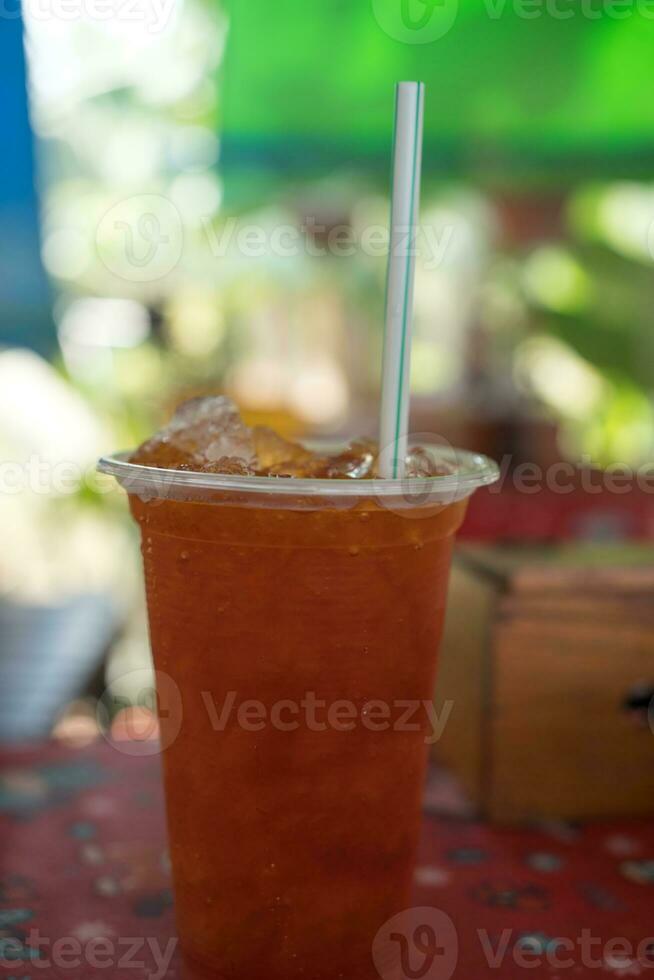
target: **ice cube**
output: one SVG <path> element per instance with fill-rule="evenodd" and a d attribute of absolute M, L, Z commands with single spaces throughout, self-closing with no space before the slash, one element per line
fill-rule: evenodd
<path fill-rule="evenodd" d="M 363 439 L 354 441 L 342 452 L 329 458 L 324 472 L 319 475 L 334 479 L 364 479 L 372 476 L 373 466 L 377 453 L 377 446 L 370 440 Z"/>
<path fill-rule="evenodd" d="M 293 458 L 298 455 L 302 456 L 306 455 L 306 450 L 298 444 L 288 441 L 266 426 L 256 426 L 253 431 L 253 442 L 259 469 L 266 470 Z"/>
<path fill-rule="evenodd" d="M 156 467 L 166 469 L 184 469 L 189 470 L 194 468 L 194 456 L 171 443 L 168 437 L 161 435 L 155 435 L 140 446 L 131 456 L 130 461 L 139 465 Z"/>
<path fill-rule="evenodd" d="M 133 462 L 151 466 L 237 475 L 255 475 L 275 477 L 366 480 L 376 475 L 377 444 L 368 439 L 357 439 L 340 452 L 329 455 L 314 453 L 303 445 L 285 439 L 269 428 L 260 425 L 251 430 L 243 421 L 234 403 L 223 395 L 191 399 L 180 406 L 169 423 L 158 433 L 142 445 L 131 457 Z M 456 472 L 456 468 L 430 450 L 419 446 L 411 448 L 406 458 L 406 475 L 410 478 L 427 478 Z"/>
<path fill-rule="evenodd" d="M 301 445 L 284 439 L 268 427 L 258 425 L 253 431 L 253 441 L 256 459 L 257 472 L 261 475 L 284 477 L 311 477 L 319 466 L 325 465 L 323 457 L 319 457 Z"/>
<path fill-rule="evenodd" d="M 254 459 L 254 447 L 251 430 L 244 424 L 234 403 L 223 395 L 190 399 L 179 406 L 170 422 L 155 436 L 143 445 L 131 459 L 135 462 L 162 467 L 207 469 L 227 459 L 239 461 L 245 469 L 249 469 Z M 217 472 L 225 471 L 218 467 Z"/>
<path fill-rule="evenodd" d="M 406 457 L 406 476 L 410 478 L 427 478 L 448 475 L 455 473 L 456 469 L 450 463 L 438 458 L 431 452 L 422 447 L 417 446 L 410 448 Z"/>
<path fill-rule="evenodd" d="M 225 457 L 240 459 L 249 464 L 254 459 L 254 447 L 251 429 L 245 425 L 235 404 L 226 396 L 211 396 L 192 399 L 182 404 L 177 410 L 167 428 L 172 442 L 183 448 L 189 448 L 206 463 L 213 463 Z"/>
<path fill-rule="evenodd" d="M 204 465 L 203 470 L 207 472 L 232 475 L 247 476 L 255 475 L 255 471 L 253 467 L 240 458 L 225 456 L 217 460 Z"/>

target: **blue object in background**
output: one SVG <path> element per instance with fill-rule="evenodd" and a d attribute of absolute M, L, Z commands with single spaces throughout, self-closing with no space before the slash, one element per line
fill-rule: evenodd
<path fill-rule="evenodd" d="M 46 355 L 53 351 L 56 340 L 51 314 L 51 299 L 46 275 L 41 262 L 39 232 L 39 212 L 35 181 L 33 140 L 28 113 L 22 21 L 18 9 L 5 9 L 0 36 L 0 62 L 3 66 L 3 86 L 0 98 L 2 135 L 0 159 L 0 346 L 29 346 Z"/>
<path fill-rule="evenodd" d="M 103 594 L 88 593 L 76 596 L 51 607 L 15 604 L 3 598 L 0 603 L 0 743 L 47 738 L 61 710 L 75 698 L 83 693 L 89 681 L 100 668 L 119 623 L 114 605 Z"/>

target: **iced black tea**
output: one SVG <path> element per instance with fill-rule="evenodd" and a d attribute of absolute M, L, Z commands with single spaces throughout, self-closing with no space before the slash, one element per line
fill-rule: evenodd
<path fill-rule="evenodd" d="M 188 976 L 194 980 L 366 980 L 377 976 L 370 954 L 374 936 L 386 920 L 407 906 L 420 822 L 421 802 L 431 725 L 423 705 L 431 702 L 453 540 L 465 512 L 466 500 L 389 507 L 366 481 L 370 444 L 360 443 L 337 456 L 322 457 L 316 468 L 336 467 L 339 488 L 345 466 L 356 471 L 357 491 L 308 494 L 293 482 L 316 457 L 287 463 L 264 461 L 279 471 L 252 491 L 238 478 L 254 468 L 253 457 L 231 455 L 222 443 L 213 449 L 205 472 L 229 474 L 215 485 L 175 484 L 162 494 L 130 493 L 131 509 L 141 528 L 151 639 L 156 668 L 178 685 L 183 707 L 182 723 L 162 709 L 163 754 L 169 834 L 180 940 Z M 164 439 L 132 457 L 149 465 L 179 466 L 174 443 Z M 202 470 L 203 461 L 191 459 L 187 471 Z M 201 433 L 196 432 L 186 445 L 191 455 Z"/>

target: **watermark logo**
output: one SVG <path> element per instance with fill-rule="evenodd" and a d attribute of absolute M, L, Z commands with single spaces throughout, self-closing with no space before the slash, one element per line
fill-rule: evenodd
<path fill-rule="evenodd" d="M 396 486 L 390 493 L 388 481 L 377 478 L 371 481 L 371 490 L 378 503 L 386 509 L 407 518 L 423 518 L 433 513 L 433 508 L 452 503 L 462 497 L 460 470 L 462 461 L 459 452 L 444 437 L 435 433 L 419 432 L 410 434 L 402 475 L 396 482 Z M 397 448 L 393 443 L 380 448 L 378 456 L 378 470 L 392 472 L 395 468 Z"/>
<path fill-rule="evenodd" d="M 358 227 L 345 223 L 328 226 L 308 214 L 300 224 L 282 223 L 267 226 L 231 217 L 217 224 L 210 214 L 200 216 L 201 243 L 212 260 L 322 258 L 350 258 L 360 255 L 372 259 L 385 260 L 389 250 L 389 228 L 380 224 L 370 224 Z M 165 277 L 178 265 L 184 250 L 184 218 L 174 203 L 163 195 L 143 194 L 129 197 L 114 204 L 102 217 L 97 228 L 95 242 L 98 255 L 104 266 L 117 277 L 136 283 L 151 282 Z M 414 256 L 418 258 L 424 271 L 430 272 L 442 267 L 451 248 L 456 247 L 456 226 L 423 221 L 414 228 L 399 227 L 393 253 L 400 257 Z"/>
<path fill-rule="evenodd" d="M 171 201 L 164 196 L 151 194 L 147 195 L 136 195 L 118 202 L 104 214 L 98 226 L 96 236 L 96 249 L 101 262 L 114 275 L 129 282 L 144 283 L 160 280 L 171 273 L 181 260 L 184 244 L 183 224 L 179 211 Z"/>
<path fill-rule="evenodd" d="M 202 725 L 205 731 L 217 734 L 238 730 L 244 733 L 256 734 L 268 730 L 287 733 L 299 732 L 347 734 L 357 731 L 380 735 L 392 732 L 412 735 L 429 747 L 439 741 L 452 713 L 454 702 L 448 699 L 437 709 L 431 699 L 398 698 L 391 701 L 373 698 L 356 701 L 347 698 L 327 699 L 308 689 L 300 699 L 283 698 L 267 702 L 244 696 L 235 689 L 216 695 L 207 688 L 187 695 L 186 704 L 196 723 Z M 147 668 L 139 668 L 112 678 L 98 703 L 97 718 L 99 726 L 113 746 L 126 755 L 154 755 L 173 744 L 181 731 L 184 713 L 184 706 L 179 686 L 170 675 L 160 670 L 153 673 Z"/>
<path fill-rule="evenodd" d="M 397 41 L 408 44 L 428 44 L 440 39 L 450 31 L 458 14 L 458 0 L 372 0 L 373 13 L 379 25 L 388 36 Z"/>
<path fill-rule="evenodd" d="M 428 906 L 407 909 L 390 918 L 378 931 L 372 945 L 372 956 L 375 967 L 382 980 L 449 980 L 455 971 L 458 960 L 458 935 L 452 919 L 442 910 Z"/>
<path fill-rule="evenodd" d="M 644 20 L 654 20 L 654 3 L 650 0 L 482 0 L 479 12 L 494 23 L 505 17 L 526 21 L 534 21 L 547 18 L 558 21 L 568 21 L 575 18 L 591 21 L 605 20 L 618 21 L 638 17 Z M 381 28 L 392 39 L 405 44 L 430 44 L 445 36 L 452 28 L 457 18 L 459 6 L 458 0 L 372 0 L 373 15 Z"/>
<path fill-rule="evenodd" d="M 475 485 L 491 484 L 489 492 L 494 495 L 509 491 L 526 496 L 548 495 L 566 496 L 578 493 L 592 497 L 614 498 L 638 494 L 654 495 L 654 465 L 650 460 L 636 467 L 619 461 L 600 469 L 587 453 L 574 460 L 562 460 L 544 467 L 536 462 L 516 461 L 512 454 L 505 454 L 496 464 L 472 453 L 458 450 L 437 433 L 419 432 L 409 434 L 405 476 L 389 491 L 388 481 L 374 477 L 359 484 L 366 496 L 375 496 L 384 507 L 410 517 L 421 516 L 428 505 L 450 503 L 469 493 L 469 480 Z M 86 465 L 70 459 L 54 460 L 33 452 L 26 458 L 0 460 L 0 497 L 25 494 L 67 496 L 86 489 L 102 497 L 118 491 L 118 485 L 104 468 L 100 473 L 95 463 Z M 117 471 L 121 489 L 152 505 L 167 499 L 185 482 L 186 472 L 135 466 Z M 390 443 L 377 454 L 382 461 L 394 460 L 395 447 Z"/>
<path fill-rule="evenodd" d="M 602 937 L 586 927 L 573 936 L 556 936 L 538 932 L 529 932 L 507 927 L 500 932 L 479 928 L 466 936 L 466 948 L 478 961 L 482 970 L 490 970 L 500 976 L 522 970 L 527 971 L 547 967 L 550 971 L 576 973 L 583 969 L 621 976 L 639 976 L 650 971 L 654 964 L 654 936 L 645 936 L 638 942 L 619 936 Z M 379 930 L 372 944 L 372 958 L 381 980 L 450 980 L 458 966 L 459 938 L 453 922 L 447 914 L 435 907 L 415 907 L 391 917 Z"/>
<path fill-rule="evenodd" d="M 174 743 L 181 729 L 183 717 L 183 703 L 178 685 L 168 674 L 161 671 L 152 672 L 147 667 L 134 669 L 113 679 L 107 686 L 97 706 L 97 719 L 101 731 L 105 732 L 113 747 L 126 755 L 156 755 Z M 112 722 L 120 714 L 121 718 L 120 737 L 116 738 L 116 729 Z"/>

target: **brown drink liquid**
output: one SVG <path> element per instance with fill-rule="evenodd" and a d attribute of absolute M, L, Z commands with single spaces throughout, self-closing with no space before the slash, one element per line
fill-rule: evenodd
<path fill-rule="evenodd" d="M 418 831 L 430 727 L 423 709 L 411 715 L 409 732 L 391 730 L 406 709 L 397 702 L 432 699 L 436 653 L 442 625 L 453 536 L 463 517 L 465 502 L 439 508 L 419 519 L 409 519 L 365 501 L 353 509 L 294 510 L 169 500 L 144 503 L 133 496 L 131 509 L 141 526 L 152 646 L 157 670 L 172 677 L 182 694 L 183 718 L 179 733 L 163 754 L 170 842 L 180 943 L 195 978 L 230 980 L 334 980 L 340 976 L 360 980 L 376 976 L 371 957 L 372 941 L 385 920 L 407 906 Z M 298 708 L 310 692 L 328 707 L 341 700 L 356 706 L 357 718 L 344 708 L 337 730 L 327 722 L 327 709 Z M 253 699 L 265 706 L 265 725 L 255 711 L 253 730 L 244 730 L 236 716 L 239 703 Z M 234 708 L 223 730 L 215 730 L 216 717 L 235 694 Z M 384 722 L 377 701 L 389 706 L 390 717 Z M 164 742 L 167 723 L 179 720 L 161 717 Z M 270 717 L 276 704 L 278 726 Z"/>
<path fill-rule="evenodd" d="M 176 480 L 162 493 L 129 484 L 131 509 L 141 528 L 151 640 L 160 691 L 179 690 L 182 712 L 164 695 L 159 704 L 169 836 L 180 943 L 188 980 L 370 980 L 378 976 L 372 957 L 373 940 L 387 919 L 409 906 L 429 739 L 434 729 L 423 703 L 431 702 L 453 540 L 467 507 L 466 499 L 429 505 L 418 502 L 393 510 L 367 479 L 357 480 L 354 495 L 323 480 L 316 496 L 291 489 L 294 480 L 257 479 L 253 490 L 237 477 Z M 143 446 L 132 460 L 165 467 L 176 465 L 168 435 Z M 224 458 L 209 463 L 213 472 L 242 470 L 241 464 Z M 109 460 L 103 468 L 123 479 L 130 464 Z M 346 453 L 338 457 L 338 467 L 363 466 Z M 278 441 L 274 466 L 285 475 Z M 195 443 L 184 430 L 185 450 L 192 455 Z M 247 450 L 249 434 L 237 433 Z M 331 457 L 319 465 L 333 470 Z"/>

